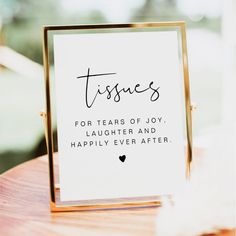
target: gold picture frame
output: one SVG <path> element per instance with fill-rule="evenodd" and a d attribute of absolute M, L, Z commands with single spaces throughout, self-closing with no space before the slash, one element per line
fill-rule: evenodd
<path fill-rule="evenodd" d="M 74 202 L 61 202 L 58 196 L 61 187 L 56 183 L 55 178 L 54 152 L 53 145 L 53 136 L 52 113 L 51 103 L 50 72 L 49 42 L 49 33 L 53 32 L 77 30 L 107 30 L 144 29 L 176 28 L 180 32 L 181 38 L 181 48 L 184 83 L 184 88 L 186 123 L 187 142 L 186 147 L 186 177 L 189 178 L 190 174 L 190 165 L 192 158 L 192 122 L 191 113 L 192 107 L 190 101 L 190 95 L 189 82 L 188 67 L 187 54 L 186 35 L 185 22 L 179 21 L 181 22 L 159 22 L 139 23 L 117 24 L 106 24 L 84 25 L 70 25 L 48 26 L 43 26 L 43 54 L 44 70 L 45 84 L 46 106 L 46 111 L 41 113 L 45 122 L 45 132 L 48 155 L 49 167 L 50 198 L 50 208 L 52 212 L 86 210 L 107 209 L 111 209 L 133 207 L 138 207 L 159 205 L 161 202 L 160 196 L 155 196 L 135 198 L 111 200 L 107 199 L 98 201 L 98 200 Z"/>

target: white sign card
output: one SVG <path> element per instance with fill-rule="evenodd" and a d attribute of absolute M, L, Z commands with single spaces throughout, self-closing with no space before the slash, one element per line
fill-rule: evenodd
<path fill-rule="evenodd" d="M 60 191 L 62 201 L 105 199 L 172 194 L 185 182 L 185 173 L 184 130 L 185 112 L 183 68 L 179 51 L 178 33 L 174 31 L 138 32 L 104 33 L 69 34 L 57 34 L 53 36 L 54 52 L 56 96 L 58 140 Z"/>

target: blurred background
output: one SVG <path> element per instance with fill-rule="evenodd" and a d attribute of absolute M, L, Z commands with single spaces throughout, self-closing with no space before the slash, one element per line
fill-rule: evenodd
<path fill-rule="evenodd" d="M 122 0 L 117 1 L 101 0 L 88 1 L 84 0 L 46 0 L 42 1 L 24 0 L 0 0 L 0 174 L 20 163 L 46 153 L 43 122 L 39 115 L 40 110 L 44 109 L 44 84 L 42 64 L 42 26 L 50 24 L 79 24 L 141 22 L 150 21 L 167 21 L 184 20 L 187 24 L 187 33 L 191 96 L 192 101 L 197 104 L 197 109 L 193 115 L 193 123 L 194 145 L 198 147 L 207 147 L 210 143 L 213 136 L 222 132 L 227 134 L 220 140 L 224 143 L 233 139 L 236 117 L 236 0 Z"/>

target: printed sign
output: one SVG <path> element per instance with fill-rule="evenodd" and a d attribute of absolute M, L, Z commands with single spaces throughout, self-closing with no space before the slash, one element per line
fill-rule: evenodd
<path fill-rule="evenodd" d="M 59 163 L 60 192 L 62 201 L 120 198 L 150 196 L 165 194 L 173 194 L 185 181 L 185 153 L 184 149 L 186 133 L 184 133 L 185 111 L 184 85 L 182 59 L 179 52 L 179 42 L 177 30 L 169 31 L 100 33 L 72 34 L 54 34 L 53 39 L 54 51 L 56 99 Z"/>

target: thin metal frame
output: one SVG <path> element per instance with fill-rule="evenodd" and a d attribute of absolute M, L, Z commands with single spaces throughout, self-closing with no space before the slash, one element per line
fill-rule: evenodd
<path fill-rule="evenodd" d="M 52 112 L 51 106 L 50 83 L 50 74 L 49 51 L 49 44 L 48 33 L 51 31 L 83 30 L 116 29 L 135 29 L 168 28 L 179 28 L 181 36 L 182 59 L 184 83 L 186 123 L 187 142 L 186 153 L 186 177 L 190 178 L 190 165 L 192 158 L 192 122 L 191 113 L 192 107 L 190 101 L 189 76 L 188 70 L 187 49 L 186 37 L 185 22 L 181 21 L 176 22 L 159 22 L 139 23 L 117 24 L 106 24 L 84 25 L 70 25 L 48 26 L 43 26 L 43 53 L 44 71 L 45 83 L 46 105 L 46 112 L 41 112 L 41 116 L 44 118 L 45 124 L 45 132 L 48 155 L 49 167 L 50 197 L 50 208 L 52 212 L 85 210 L 106 209 L 115 209 L 119 208 L 152 206 L 161 204 L 161 199 L 157 196 L 153 196 L 141 198 L 119 199 L 111 201 L 109 199 L 100 201 L 85 201 L 85 203 L 73 203 L 61 202 L 59 204 L 55 193 L 58 191 L 58 187 L 55 183 L 54 168 L 54 154 L 53 145 Z"/>

